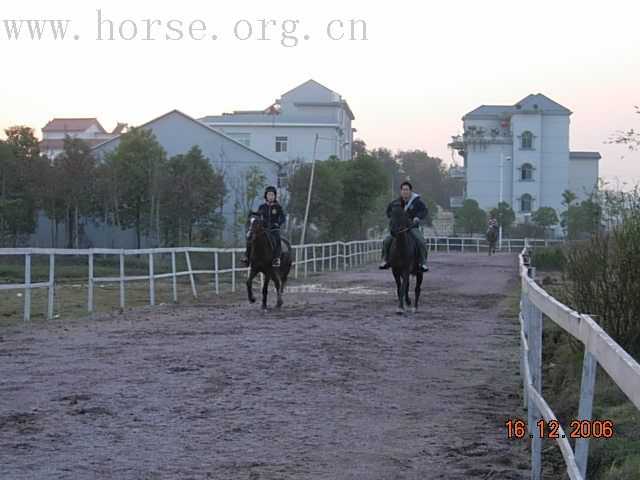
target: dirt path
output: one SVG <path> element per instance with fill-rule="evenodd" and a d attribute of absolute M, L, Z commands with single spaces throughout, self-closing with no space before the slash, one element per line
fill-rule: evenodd
<path fill-rule="evenodd" d="M 396 316 L 393 277 L 371 266 L 309 278 L 306 283 L 320 285 L 324 292 L 288 292 L 283 310 L 260 313 L 259 304 L 249 305 L 243 292 L 191 305 L 131 311 L 123 316 L 111 315 L 0 329 L 0 478 L 201 479 L 524 479 L 526 462 L 520 447 L 507 439 L 504 421 L 523 416 L 518 404 L 517 320 L 504 316 L 504 296 L 517 281 L 517 257 L 504 254 L 489 258 L 482 254 L 435 254 L 426 278 L 421 311 L 412 315 Z"/>

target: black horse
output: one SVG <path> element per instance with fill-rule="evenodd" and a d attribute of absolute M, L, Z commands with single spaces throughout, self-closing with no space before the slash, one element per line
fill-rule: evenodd
<path fill-rule="evenodd" d="M 252 282 L 258 273 L 263 273 L 265 277 L 262 290 L 262 306 L 263 310 L 267 310 L 267 299 L 269 282 L 272 278 L 276 288 L 277 296 L 276 306 L 281 307 L 283 303 L 282 296 L 292 263 L 292 253 L 290 245 L 286 239 L 282 239 L 283 249 L 280 267 L 272 267 L 275 251 L 275 246 L 272 239 L 264 227 L 260 216 L 252 212 L 249 216 L 246 225 L 246 233 L 247 241 L 251 242 L 250 266 L 250 273 L 246 283 L 248 293 L 249 301 L 253 303 L 256 301 L 252 289 Z"/>
<path fill-rule="evenodd" d="M 398 205 L 392 208 L 390 219 L 390 234 L 394 237 L 389 248 L 389 262 L 397 285 L 398 305 L 397 314 L 403 314 L 405 310 L 404 303 L 411 307 L 411 302 L 408 294 L 410 279 L 410 274 L 416 277 L 415 300 L 413 311 L 417 311 L 423 277 L 423 273 L 419 265 L 419 259 L 413 239 L 409 231 L 412 225 L 407 213 L 402 206 Z"/>
<path fill-rule="evenodd" d="M 496 245 L 498 238 L 498 228 L 496 225 L 492 225 L 487 232 L 486 238 L 489 246 L 489 250 L 488 252 L 489 256 L 495 253 L 496 249 Z"/>

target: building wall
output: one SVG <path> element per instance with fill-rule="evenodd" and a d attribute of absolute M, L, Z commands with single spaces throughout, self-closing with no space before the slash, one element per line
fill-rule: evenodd
<path fill-rule="evenodd" d="M 598 159 L 570 159 L 569 167 L 570 173 L 570 180 L 568 188 L 571 191 L 576 194 L 578 201 L 585 201 L 589 193 L 597 187 L 598 177 Z"/>

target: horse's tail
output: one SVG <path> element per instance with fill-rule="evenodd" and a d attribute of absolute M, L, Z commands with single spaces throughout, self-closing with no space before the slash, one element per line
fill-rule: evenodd
<path fill-rule="evenodd" d="M 284 289 L 293 260 L 293 251 L 289 242 L 286 238 L 282 238 L 283 251 L 282 268 L 282 273 L 281 278 L 282 288 Z"/>

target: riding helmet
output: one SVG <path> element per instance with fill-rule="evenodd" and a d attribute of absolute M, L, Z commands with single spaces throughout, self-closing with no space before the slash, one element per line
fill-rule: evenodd
<path fill-rule="evenodd" d="M 268 192 L 273 192 L 276 197 L 277 197 L 277 191 L 275 187 L 273 186 L 269 186 L 265 189 L 264 196 L 265 200 Z"/>

